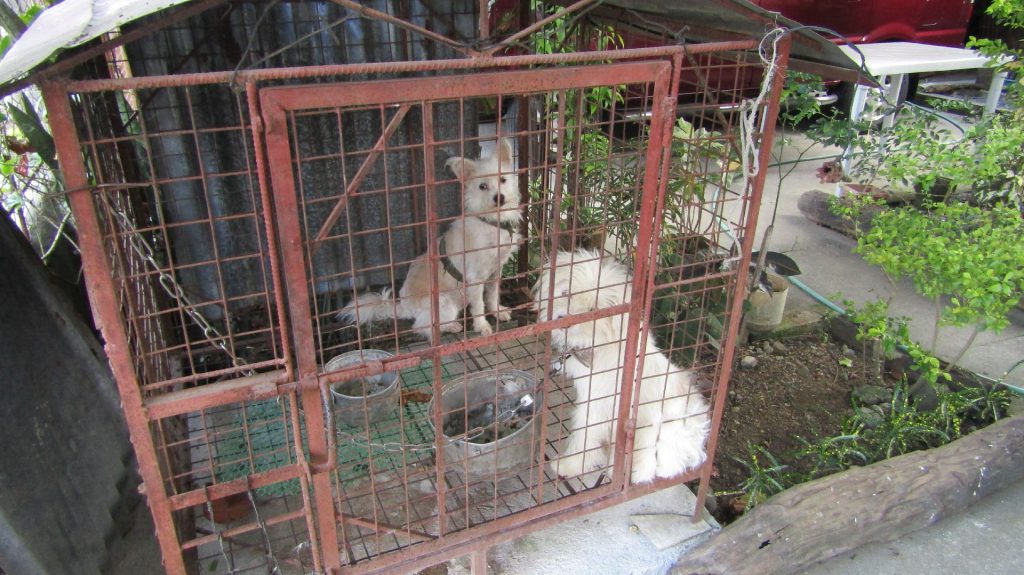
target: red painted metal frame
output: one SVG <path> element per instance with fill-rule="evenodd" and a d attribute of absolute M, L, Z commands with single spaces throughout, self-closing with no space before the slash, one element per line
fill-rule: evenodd
<path fill-rule="evenodd" d="M 787 34 L 782 37 L 777 48 L 777 64 L 765 110 L 759 117 L 762 127 L 758 159 L 761 169 L 749 183 L 749 189 L 744 195 L 744 207 L 741 211 L 747 214 L 746 226 L 743 231 L 740 266 L 736 278 L 736 288 L 741 294 L 747 284 L 747 279 L 764 184 L 768 171 L 766 167 L 770 161 L 781 95 L 789 60 L 791 36 Z M 729 326 L 721 362 L 722 367 L 712 417 L 712 432 L 707 446 L 708 460 L 702 468 L 700 481 L 697 493 L 697 500 L 702 501 L 706 494 L 712 471 L 717 441 L 728 390 L 728 383 L 734 361 L 735 345 L 740 325 L 740 321 L 732 321 Z M 733 298 L 731 317 L 740 319 L 745 298 L 736 293 Z"/>
<path fill-rule="evenodd" d="M 75 214 L 86 285 L 105 343 L 105 349 L 119 389 L 127 422 L 156 529 L 165 567 L 169 573 L 185 575 L 185 564 L 172 520 L 172 508 L 164 490 L 156 449 L 149 434 L 149 425 L 125 327 L 119 319 L 117 291 L 107 259 L 84 160 L 81 154 L 68 94 L 63 85 L 48 83 L 42 86 L 50 123 L 66 186 L 76 191 L 69 194 L 69 201 Z"/>
<path fill-rule="evenodd" d="M 293 150 L 288 125 L 289 114 L 298 111 L 379 104 L 401 104 L 404 111 L 411 103 L 460 98 L 469 98 L 600 86 L 614 83 L 654 82 L 656 101 L 667 102 L 673 70 L 671 61 L 644 61 L 600 66 L 489 73 L 452 77 L 438 83 L 434 78 L 373 81 L 332 85 L 274 87 L 261 91 L 261 108 L 264 120 L 268 161 L 273 184 L 277 227 L 283 244 L 289 247 L 282 252 L 286 285 L 300 383 L 305 398 L 315 401 L 332 379 L 323 376 L 316 385 L 317 369 L 311 308 L 307 290 L 306 264 L 293 169 Z M 643 365 L 636 352 L 645 310 L 641 308 L 648 285 L 645 258 L 640 258 L 641 272 L 634 277 L 632 305 L 620 306 L 630 313 L 621 407 L 618 445 L 631 445 L 634 422 L 629 419 L 634 372 Z M 663 114 L 674 114 L 674 106 L 663 106 L 652 120 L 652 132 L 661 136 L 651 144 L 643 190 L 639 245 L 651 244 L 654 208 L 659 198 L 661 151 L 670 123 Z M 520 332 L 552 329 L 542 323 L 531 330 L 509 330 L 487 337 L 479 337 L 433 348 L 424 355 L 434 359 L 434 396 L 440 396 L 440 359 L 458 350 L 473 349 L 518 337 Z M 313 484 L 318 496 L 317 509 L 324 509 L 319 493 L 327 493 L 329 500 L 331 465 L 316 466 L 328 447 L 319 433 L 309 437 L 311 456 L 314 460 Z M 339 565 L 340 561 L 333 514 L 319 514 L 319 532 L 326 565 Z M 617 450 L 612 484 L 572 498 L 578 506 L 609 491 L 628 490 L 622 450 Z M 422 547 L 448 548 L 443 512 L 438 540 L 394 553 L 371 563 L 370 571 L 382 563 L 424 556 L 430 551 Z M 523 519 L 518 516 L 498 519 L 477 531 L 502 532 Z M 444 508 L 445 500 L 443 458 L 437 460 L 439 510 Z M 307 410 L 307 429 L 321 429 L 319 405 Z M 439 223 L 428 198 L 428 234 L 432 234 Z M 437 264 L 431 266 L 434 298 L 439 294 Z M 439 261 L 435 240 L 428 241 L 431 259 Z M 434 131 L 427 126 L 425 148 L 432 149 L 431 135 Z M 441 428 L 440 404 L 434 415 L 436 428 Z M 616 307 L 598 311 L 602 315 L 612 315 Z M 427 173 L 424 181 L 435 182 L 433 174 Z M 580 316 L 566 322 L 580 323 Z"/>
<path fill-rule="evenodd" d="M 71 202 L 77 218 L 88 290 L 94 304 L 124 405 L 168 573 L 186 572 L 172 518 L 173 511 L 264 484 L 291 478 L 302 478 L 305 512 L 312 539 L 318 544 L 317 567 L 334 573 L 341 564 L 331 495 L 329 443 L 323 428 L 322 395 L 327 384 L 362 373 L 396 369 L 418 361 L 570 325 L 570 320 L 547 321 L 416 353 L 392 363 L 322 376 L 318 373 L 294 183 L 286 118 L 287 111 L 382 102 L 381 94 L 416 94 L 416 98 L 391 98 L 388 103 L 415 102 L 433 99 L 484 96 L 645 81 L 654 81 L 657 111 L 652 129 L 649 153 L 640 218 L 640 245 L 652 246 L 647 258 L 639 257 L 631 306 L 599 310 L 573 321 L 631 311 L 626 371 L 630 382 L 642 365 L 635 352 L 643 343 L 642 318 L 650 314 L 653 271 L 651 255 L 657 252 L 658 227 L 655 216 L 662 208 L 675 94 L 684 55 L 755 47 L 752 41 L 567 55 L 490 58 L 480 60 L 357 65 L 76 82 L 47 82 L 43 88 Z M 286 369 L 145 400 L 136 376 L 125 326 L 118 319 L 117 290 L 104 247 L 91 187 L 82 156 L 69 100 L 71 93 L 231 82 L 245 82 L 256 155 L 256 167 L 271 252 L 272 277 L 286 362 Z M 307 407 L 301 415 L 291 401 L 293 425 L 297 430 L 299 417 L 305 417 L 310 449 L 308 462 L 298 448 L 299 463 L 250 480 L 222 483 L 207 490 L 167 496 L 149 426 L 158 419 L 226 403 L 298 393 Z M 629 486 L 624 470 L 629 467 L 622 450 L 617 450 L 613 483 L 575 496 L 552 502 L 465 531 L 442 534 L 441 538 L 344 570 L 353 574 L 424 567 L 444 556 L 476 550 L 560 520 L 618 503 L 671 485 L 701 477 L 698 500 L 702 500 L 712 470 L 711 459 L 695 473 L 641 487 Z M 471 78 L 455 76 L 442 82 L 416 79 L 354 83 L 312 90 L 290 87 L 259 90 L 259 81 L 382 72 L 437 70 L 481 70 L 506 67 L 509 71 L 475 74 Z M 713 416 L 713 430 L 720 422 L 738 322 L 730 322 Z M 749 214 L 744 231 L 743 258 L 749 257 L 765 171 L 751 183 Z M 635 412 L 627 396 L 620 404 L 618 442 L 623 446 L 632 439 Z M 638 60 L 635 62 L 550 70 L 514 70 L 531 65 Z M 760 156 L 765 166 L 774 129 L 770 123 L 763 127 Z M 781 82 L 776 81 L 764 117 L 775 118 Z M 789 40 L 783 40 L 777 79 L 784 73 Z M 733 299 L 732 317 L 739 317 L 741 298 Z M 737 284 L 745 282 L 746 267 L 740 265 Z M 712 435 L 707 451 L 713 456 L 716 437 Z"/>

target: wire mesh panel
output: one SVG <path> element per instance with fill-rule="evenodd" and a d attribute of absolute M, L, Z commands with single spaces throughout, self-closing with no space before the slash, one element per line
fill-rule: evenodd
<path fill-rule="evenodd" d="M 260 201 L 255 189 L 255 165 L 244 103 L 226 89 L 222 90 L 234 105 L 215 114 L 197 113 L 192 103 L 196 92 L 212 92 L 216 87 L 204 87 L 84 94 L 77 106 L 87 169 L 100 184 L 93 196 L 106 246 L 105 250 L 121 302 L 121 311 L 137 363 L 139 381 L 146 394 L 159 394 L 193 385 L 214 382 L 227 376 L 284 365 Z M 180 100 L 173 113 L 160 103 L 172 98 Z M 166 117 L 185 116 L 166 128 Z M 137 108 L 141 100 L 154 107 Z M 231 153 L 212 153 L 224 149 Z"/>
<path fill-rule="evenodd" d="M 334 407 L 356 412 L 342 419 L 345 430 L 326 436 L 328 454 L 338 454 L 333 481 L 340 562 L 355 563 L 420 543 L 442 543 L 450 534 L 494 522 L 589 489 L 589 498 L 626 483 L 629 449 L 622 423 L 632 418 L 630 397 L 643 313 L 648 263 L 663 150 L 651 142 L 668 131 L 670 63 L 644 63 L 457 76 L 444 81 L 402 80 L 328 86 L 272 88 L 261 93 L 281 241 L 303 249 L 284 253 L 285 281 L 291 294 L 290 303 L 297 341 L 299 371 L 315 370 L 332 391 Z M 640 413 L 660 414 L 666 399 L 684 404 L 676 419 L 692 420 L 691 459 L 633 475 L 640 482 L 680 477 L 703 463 L 709 418 L 708 405 L 682 368 L 673 366 L 647 376 L 638 396 Z M 579 266 L 604 262 L 622 274 L 559 283 L 557 291 L 546 282 L 574 269 L 562 256 L 575 247 L 589 247 Z M 334 125 L 332 137 L 308 138 L 306 131 Z M 379 137 L 359 140 L 346 135 L 355 125 Z M 576 291 L 590 304 L 558 306 Z M 598 326 L 614 323 L 615 333 L 598 342 Z M 652 340 L 647 349 L 651 365 L 664 357 Z M 682 378 L 688 385 L 669 394 L 659 390 Z M 660 447 L 650 444 L 641 453 L 653 460 Z M 594 373 L 583 374 L 581 365 L 595 366 Z M 590 379 L 608 384 L 591 390 Z M 468 132 L 447 129 L 470 124 Z"/>
<path fill-rule="evenodd" d="M 84 258 L 142 468 L 169 572 L 404 572 L 518 531 L 637 496 L 648 489 L 697 480 L 706 489 L 736 328 L 760 184 L 757 147 L 769 138 L 775 96 L 753 92 L 766 73 L 750 42 L 646 50 L 415 63 L 317 68 L 253 73 L 229 67 L 216 50 L 208 56 L 228 73 L 72 83 L 49 93 L 51 119 L 66 130 L 60 139 L 76 214 L 82 221 Z M 183 47 L 155 41 L 126 50 L 137 67 L 157 75 L 161 51 Z M 261 15 L 255 4 L 233 4 L 223 24 L 243 38 Z M 259 35 L 248 37 L 244 59 L 256 68 L 277 56 L 261 47 Z M 317 18 L 289 2 L 265 8 L 291 18 Z M 326 45 L 312 53 L 329 63 L 346 61 Z M 375 29 L 352 23 L 346 35 Z"/>

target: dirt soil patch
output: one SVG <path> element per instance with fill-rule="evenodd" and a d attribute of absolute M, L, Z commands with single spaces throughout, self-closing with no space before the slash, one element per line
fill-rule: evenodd
<path fill-rule="evenodd" d="M 788 456 L 804 445 L 800 440 L 837 435 L 844 420 L 852 414 L 851 391 L 861 384 L 877 384 L 877 380 L 865 371 L 863 358 L 856 352 L 822 334 L 756 342 L 737 348 L 737 364 L 733 370 L 715 456 L 715 470 L 709 487 L 718 495 L 718 510 L 715 514 L 720 521 L 727 522 L 734 518 L 737 505 L 733 501 L 739 493 L 741 484 L 749 475 L 748 469 L 735 459 L 748 460 L 748 444 L 763 445 L 784 464 L 799 467 L 799 462 Z M 756 366 L 743 367 L 743 358 L 755 358 Z"/>

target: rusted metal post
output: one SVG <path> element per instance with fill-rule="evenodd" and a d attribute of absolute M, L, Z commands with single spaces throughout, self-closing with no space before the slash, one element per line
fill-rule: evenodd
<path fill-rule="evenodd" d="M 86 285 L 105 344 L 105 349 L 121 395 L 125 415 L 154 523 L 166 571 L 172 575 L 186 575 L 186 569 L 159 465 L 157 453 L 146 416 L 140 386 L 130 352 L 131 346 L 123 323 L 114 319 L 119 317 L 118 289 L 114 281 L 114 274 L 105 255 L 104 241 L 93 199 L 93 194 L 77 137 L 77 131 L 66 87 L 62 83 L 50 81 L 41 86 L 66 188 L 72 190 L 68 195 L 75 216 Z"/>

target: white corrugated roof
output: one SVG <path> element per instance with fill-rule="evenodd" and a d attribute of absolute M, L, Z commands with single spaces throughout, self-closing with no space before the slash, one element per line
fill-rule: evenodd
<path fill-rule="evenodd" d="M 133 20 L 174 5 L 186 3 L 191 0 L 66 0 L 48 8 L 38 16 L 0 61 L 0 85 L 21 78 L 58 51 L 80 45 Z"/>

